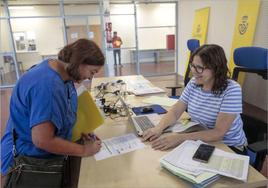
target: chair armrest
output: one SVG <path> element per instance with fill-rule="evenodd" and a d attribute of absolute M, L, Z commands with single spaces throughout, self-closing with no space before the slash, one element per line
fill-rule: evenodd
<path fill-rule="evenodd" d="M 248 145 L 248 149 L 249 149 L 254 152 L 257 153 L 262 152 L 260 153 L 265 152 L 267 155 L 267 140 L 263 140 L 265 141 L 261 141 Z"/>
<path fill-rule="evenodd" d="M 263 79 L 267 80 L 267 69 L 259 70 L 261 69 L 254 69 L 242 67 L 235 67 L 233 73 L 232 79 L 237 81 L 239 72 L 243 72 L 256 73 L 261 76 L 263 77 Z"/>

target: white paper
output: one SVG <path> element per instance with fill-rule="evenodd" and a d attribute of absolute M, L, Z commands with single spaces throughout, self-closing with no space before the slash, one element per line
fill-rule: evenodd
<path fill-rule="evenodd" d="M 127 90 L 134 93 L 136 95 L 142 95 L 156 93 L 161 93 L 165 91 L 160 88 L 152 86 L 150 82 L 146 80 L 145 81 L 141 81 L 137 82 L 127 81 Z"/>
<path fill-rule="evenodd" d="M 97 161 L 100 160 L 115 156 L 130 152 L 139 149 L 144 148 L 145 146 L 140 140 L 137 136 L 132 133 L 131 134 L 127 134 L 122 136 L 115 137 L 108 139 L 102 141 L 102 146 L 100 151 L 96 154 L 94 156 Z"/>
<path fill-rule="evenodd" d="M 199 125 L 199 123 L 191 121 L 187 122 L 186 124 L 182 122 L 186 120 L 180 120 L 176 122 L 177 123 L 173 125 L 164 130 L 164 132 L 182 132 L 196 125 Z M 160 114 L 152 113 L 154 114 L 150 114 L 146 115 L 155 126 L 158 125 L 158 124 L 163 116 L 164 115 L 158 115 Z"/>
<path fill-rule="evenodd" d="M 161 157 L 160 161 L 162 160 L 166 162 L 167 162 L 175 167 L 180 168 L 188 173 L 196 176 L 204 172 L 203 170 L 198 169 L 191 165 L 185 165 L 183 162 L 185 157 L 186 158 L 192 158 L 193 154 L 200 144 L 202 142 L 198 141 L 199 142 L 192 141 L 188 141 L 188 140 L 186 141 L 174 149 L 162 158 Z"/>
<path fill-rule="evenodd" d="M 152 96 L 150 97 L 149 97 L 143 100 L 142 102 L 148 103 L 151 104 L 157 104 L 159 105 L 171 107 L 172 106 L 179 101 L 176 99 L 169 98 L 167 97 Z"/>
<path fill-rule="evenodd" d="M 175 124 L 176 125 L 171 126 L 165 130 L 166 132 L 170 131 L 171 132 L 182 132 L 196 125 L 199 125 L 199 123 L 191 121 L 190 121 L 187 123 L 186 124 L 180 121 Z"/>
<path fill-rule="evenodd" d="M 249 164 L 249 157 L 247 156 L 226 152 L 216 148 L 208 163 L 203 163 L 194 161 L 194 166 L 199 169 L 208 171 L 220 174 L 226 176 L 238 179 L 244 181 L 248 180 L 247 179 Z M 186 159 L 184 162 L 189 165 L 189 164 L 193 165 L 193 161 L 191 158 L 190 160 Z"/>
<path fill-rule="evenodd" d="M 199 145 L 203 142 L 199 141 L 193 141 L 187 140 L 170 152 L 171 157 L 169 155 L 164 159 L 167 159 L 177 166 L 177 167 L 184 168 L 189 170 L 193 169 L 207 171 L 234 178 L 244 181 L 248 180 L 247 179 L 249 164 L 249 156 L 240 155 L 233 153 L 226 152 L 222 150 L 216 148 L 210 159 L 208 163 L 203 163 L 193 160 L 192 158 Z M 174 161 L 170 159 L 172 156 L 180 156 Z"/>

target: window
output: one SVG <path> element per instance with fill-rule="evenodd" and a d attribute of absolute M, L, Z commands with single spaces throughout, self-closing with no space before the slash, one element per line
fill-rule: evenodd
<path fill-rule="evenodd" d="M 36 37 L 34 32 L 32 31 L 28 31 L 26 32 L 15 32 L 13 33 L 15 42 L 16 50 L 18 52 L 23 52 L 36 51 Z"/>

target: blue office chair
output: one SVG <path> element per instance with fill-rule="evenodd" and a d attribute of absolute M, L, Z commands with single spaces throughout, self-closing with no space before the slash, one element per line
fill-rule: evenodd
<path fill-rule="evenodd" d="M 267 123 L 245 114 L 241 114 L 242 119 L 244 124 L 244 130 L 249 143 L 248 147 L 245 152 L 250 158 L 250 164 L 258 170 L 260 170 L 262 166 L 264 159 L 267 154 L 267 133 L 266 131 L 267 127 Z M 240 72 L 244 72 L 255 73 L 261 76 L 267 80 L 268 58 L 268 49 L 257 47 L 243 47 L 235 49 L 234 54 L 234 63 L 238 66 L 234 68 L 232 78 L 233 80 L 237 80 Z"/>
<path fill-rule="evenodd" d="M 190 39 L 187 41 L 187 45 L 189 52 L 190 50 L 190 54 L 192 54 L 196 49 L 200 47 L 200 44 L 198 39 Z M 166 87 L 167 89 L 171 89 L 171 96 L 169 97 L 174 98 L 179 98 L 179 96 L 176 96 L 176 90 L 183 87 L 183 86 L 179 85 L 178 86 Z M 191 78 L 190 72 L 190 68 L 189 64 L 188 64 L 184 79 L 184 87 L 187 85 Z"/>
<path fill-rule="evenodd" d="M 234 54 L 234 63 L 238 66 L 234 68 L 233 73 L 232 79 L 237 81 L 239 73 L 239 72 L 243 72 L 256 73 L 261 76 L 265 79 L 267 80 L 267 73 L 268 65 L 267 67 L 268 57 L 268 49 L 263 48 L 259 47 L 243 47 L 235 49 Z"/>

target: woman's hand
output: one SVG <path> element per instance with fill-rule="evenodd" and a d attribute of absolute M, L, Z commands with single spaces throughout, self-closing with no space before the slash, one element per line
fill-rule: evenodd
<path fill-rule="evenodd" d="M 91 141 L 99 140 L 101 139 L 94 134 L 95 133 L 91 133 L 85 134 L 87 133 L 81 133 L 81 137 L 84 142 Z"/>
<path fill-rule="evenodd" d="M 89 141 L 85 142 L 84 146 L 83 144 L 84 150 L 83 154 L 84 153 L 83 157 L 84 156 L 91 156 L 95 154 L 100 151 L 101 146 L 101 142 L 100 140 L 97 140 L 93 141 Z"/>
<path fill-rule="evenodd" d="M 101 146 L 101 141 L 94 133 L 90 133 L 88 134 L 82 133 L 81 136 L 82 140 L 83 138 L 84 144 L 84 156 L 91 156 L 95 154 L 100 150 Z"/>
<path fill-rule="evenodd" d="M 167 133 L 163 135 L 155 140 L 151 142 L 152 148 L 156 150 L 166 150 L 170 148 L 176 147 L 177 146 L 184 141 L 184 140 L 180 134 L 176 133 Z"/>
<path fill-rule="evenodd" d="M 146 140 L 151 141 L 152 141 L 156 139 L 162 134 L 162 130 L 158 127 L 157 126 L 152 128 L 151 128 L 145 131 L 144 130 L 143 137 L 143 141 L 148 141 Z"/>

